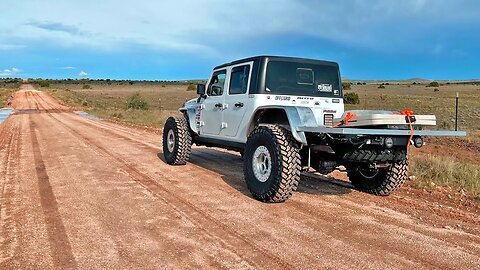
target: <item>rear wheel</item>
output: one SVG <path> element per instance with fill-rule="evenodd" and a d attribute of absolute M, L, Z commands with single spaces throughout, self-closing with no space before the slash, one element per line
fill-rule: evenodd
<path fill-rule="evenodd" d="M 191 135 L 189 131 L 188 122 L 184 115 L 177 115 L 168 118 L 165 124 L 163 131 L 163 152 L 167 163 L 173 165 L 184 165 L 188 160 L 190 155 L 191 149 L 192 140 Z"/>
<path fill-rule="evenodd" d="M 252 132 L 247 141 L 244 154 L 244 172 L 247 186 L 255 199 L 265 202 L 282 202 L 288 199 L 297 188 L 300 179 L 301 163 L 298 144 L 293 137 L 290 131 L 282 127 L 274 125 L 260 126 Z"/>
<path fill-rule="evenodd" d="M 391 164 L 385 168 L 371 168 L 367 165 L 361 165 L 352 170 L 347 171 L 349 178 L 353 186 L 359 190 L 376 195 L 385 196 L 390 194 L 401 186 L 408 178 L 408 160 L 406 159 Z"/>

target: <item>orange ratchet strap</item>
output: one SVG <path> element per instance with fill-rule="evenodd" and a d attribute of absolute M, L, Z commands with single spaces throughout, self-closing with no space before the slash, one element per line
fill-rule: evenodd
<path fill-rule="evenodd" d="M 405 115 L 409 124 L 410 132 L 410 137 L 408 141 L 407 146 L 410 146 L 411 144 L 412 138 L 413 140 L 414 132 L 413 125 L 412 125 L 410 116 L 411 116 L 415 113 L 411 110 L 405 110 L 400 113 L 403 115 Z"/>
<path fill-rule="evenodd" d="M 350 112 L 347 112 L 347 113 L 344 119 L 334 125 L 333 128 L 337 127 L 341 125 L 345 125 L 348 124 L 349 121 L 356 117 L 357 117 L 357 115 Z"/>

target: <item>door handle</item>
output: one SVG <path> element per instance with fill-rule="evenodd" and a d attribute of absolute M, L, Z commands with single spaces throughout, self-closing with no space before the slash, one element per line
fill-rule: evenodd
<path fill-rule="evenodd" d="M 222 108 L 223 106 L 223 104 L 221 103 L 216 103 L 215 106 L 217 108 Z"/>
<path fill-rule="evenodd" d="M 239 103 L 235 103 L 235 107 L 239 107 L 240 108 L 244 106 L 245 105 L 241 102 L 237 102 Z"/>

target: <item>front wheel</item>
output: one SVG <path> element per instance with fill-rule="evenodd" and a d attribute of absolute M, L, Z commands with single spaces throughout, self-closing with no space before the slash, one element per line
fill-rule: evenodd
<path fill-rule="evenodd" d="M 168 118 L 165 124 L 163 131 L 163 152 L 167 163 L 173 165 L 184 165 L 188 161 L 190 154 L 191 150 L 192 140 L 188 125 L 188 121 L 184 115 L 177 115 Z"/>
<path fill-rule="evenodd" d="M 362 165 L 348 171 L 348 176 L 353 186 L 359 190 L 376 195 L 385 196 L 390 194 L 401 186 L 408 178 L 408 160 L 406 159 L 396 162 L 394 162 L 385 168 L 371 168 L 367 165 Z"/>
<path fill-rule="evenodd" d="M 300 178 L 301 166 L 301 162 L 298 144 L 293 137 L 290 131 L 282 127 L 274 125 L 259 126 L 252 132 L 247 141 L 244 154 L 244 172 L 247 186 L 254 198 L 263 202 L 282 202 L 288 199 L 297 188 Z"/>

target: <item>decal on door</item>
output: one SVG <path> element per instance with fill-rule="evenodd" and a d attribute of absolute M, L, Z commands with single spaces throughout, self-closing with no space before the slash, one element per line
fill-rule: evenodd
<path fill-rule="evenodd" d="M 289 96 L 275 96 L 275 100 L 280 101 L 288 101 L 292 98 Z"/>
<path fill-rule="evenodd" d="M 199 135 L 200 133 L 201 121 L 200 121 L 202 106 L 202 104 L 200 104 L 196 107 L 195 114 L 195 120 L 196 126 L 198 133 Z"/>

